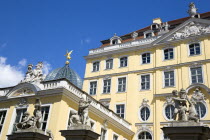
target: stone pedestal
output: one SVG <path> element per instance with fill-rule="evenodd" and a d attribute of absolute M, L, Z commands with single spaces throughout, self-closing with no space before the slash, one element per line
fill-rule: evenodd
<path fill-rule="evenodd" d="M 46 135 L 42 132 L 36 131 L 22 131 L 18 132 L 14 132 L 13 134 L 9 135 L 7 135 L 8 139 L 9 140 L 49 140 L 50 137 Z"/>
<path fill-rule="evenodd" d="M 188 122 L 178 123 L 172 123 L 171 126 L 161 128 L 163 129 L 164 134 L 170 138 L 170 140 L 206 140 L 210 139 L 210 128 L 205 126 L 202 126 L 197 123 L 192 123 L 192 124 Z"/>
<path fill-rule="evenodd" d="M 60 131 L 62 136 L 66 138 L 66 140 L 97 140 L 100 135 L 96 133 L 91 130 L 82 129 L 78 129 L 76 130 L 62 130 Z"/>

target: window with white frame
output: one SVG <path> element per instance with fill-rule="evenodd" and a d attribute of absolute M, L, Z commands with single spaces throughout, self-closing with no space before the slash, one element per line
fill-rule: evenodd
<path fill-rule="evenodd" d="M 121 77 L 123 78 L 118 78 L 118 92 L 125 92 L 126 90 L 126 77 Z"/>
<path fill-rule="evenodd" d="M 164 74 L 164 83 L 165 87 L 171 87 L 175 85 L 174 72 L 175 71 L 165 71 Z"/>
<path fill-rule="evenodd" d="M 191 72 L 191 81 L 193 84 L 196 83 L 203 83 L 202 69 L 201 67 L 196 67 L 194 68 L 190 68 Z"/>
<path fill-rule="evenodd" d="M 127 67 L 127 65 L 128 57 L 121 57 L 120 60 L 120 67 Z"/>
<path fill-rule="evenodd" d="M 116 115 L 117 113 L 120 117 L 125 118 L 125 104 L 119 104 L 117 105 L 116 106 Z"/>
<path fill-rule="evenodd" d="M 152 136 L 149 132 L 145 131 L 141 132 L 138 136 L 138 140 L 152 140 Z"/>
<path fill-rule="evenodd" d="M 50 106 L 43 106 L 42 108 L 41 106 L 42 119 L 41 130 L 45 131 L 47 126 L 47 122 L 49 117 L 49 112 Z"/>
<path fill-rule="evenodd" d="M 142 107 L 140 111 L 140 116 L 142 121 L 147 121 L 149 119 L 150 115 L 150 111 L 148 107 Z"/>
<path fill-rule="evenodd" d="M 110 59 L 106 60 L 106 69 L 112 69 L 113 67 L 113 59 Z"/>
<path fill-rule="evenodd" d="M 107 130 L 103 128 L 101 128 L 101 133 L 100 140 L 106 140 L 106 136 Z"/>
<path fill-rule="evenodd" d="M 199 118 L 203 118 L 204 117 L 206 113 L 206 109 L 205 105 L 201 102 L 197 102 L 195 106 L 197 112 L 199 116 Z"/>
<path fill-rule="evenodd" d="M 17 130 L 16 125 L 17 124 L 21 122 L 22 122 L 22 120 L 24 116 L 24 113 L 28 110 L 26 108 L 22 108 L 20 109 L 16 109 L 16 116 L 15 121 L 13 125 L 13 132 Z"/>
<path fill-rule="evenodd" d="M 142 64 L 146 64 L 150 63 L 150 53 L 146 53 L 142 54 Z"/>
<path fill-rule="evenodd" d="M 5 110 L 1 110 L 0 113 L 0 133 L 1 133 L 3 126 L 4 122 L 6 118 L 5 119 L 7 111 Z"/>
<path fill-rule="evenodd" d="M 105 81 L 104 79 L 104 83 L 103 81 L 104 85 L 103 88 L 103 92 L 104 94 L 109 93 L 110 93 L 111 87 L 111 79 L 106 79 Z"/>
<path fill-rule="evenodd" d="M 97 85 L 97 81 L 94 81 L 90 82 L 90 90 L 89 94 L 92 95 L 96 95 Z"/>
<path fill-rule="evenodd" d="M 190 56 L 197 55 L 201 54 L 200 43 L 192 43 L 194 44 L 190 44 L 189 47 L 189 52 Z"/>
<path fill-rule="evenodd" d="M 165 108 L 165 115 L 168 120 L 173 120 L 174 115 L 174 111 L 175 107 L 172 105 L 167 105 Z"/>
<path fill-rule="evenodd" d="M 149 90 L 150 88 L 150 74 L 146 75 L 141 75 L 141 90 Z"/>
<path fill-rule="evenodd" d="M 164 49 L 164 60 L 169 60 L 174 58 L 174 55 L 173 48 L 166 48 L 168 49 Z"/>
<path fill-rule="evenodd" d="M 113 136 L 113 140 L 118 140 L 118 136 L 114 134 Z"/>
<path fill-rule="evenodd" d="M 98 61 L 97 61 L 93 63 L 93 72 L 99 71 L 100 62 Z"/>

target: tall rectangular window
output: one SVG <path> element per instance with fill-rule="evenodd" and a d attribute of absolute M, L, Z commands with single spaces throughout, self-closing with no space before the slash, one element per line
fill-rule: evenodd
<path fill-rule="evenodd" d="M 164 49 L 164 58 L 165 60 L 169 60 L 174 58 L 173 48 L 167 48 L 169 49 Z"/>
<path fill-rule="evenodd" d="M 49 115 L 49 111 L 50 107 L 48 106 L 43 106 L 45 107 L 41 107 L 42 119 L 41 130 L 45 131 L 46 129 L 48 119 Z"/>
<path fill-rule="evenodd" d="M 199 55 L 201 52 L 200 47 L 200 43 L 194 43 L 189 45 L 190 56 L 197 55 Z"/>
<path fill-rule="evenodd" d="M 16 109 L 16 117 L 15 121 L 13 125 L 13 132 L 17 130 L 16 128 L 16 124 L 20 123 L 22 121 L 24 114 L 27 110 L 26 108 L 22 109 Z"/>
<path fill-rule="evenodd" d="M 203 83 L 202 69 L 201 67 L 197 67 L 195 68 L 191 68 L 191 79 L 192 83 Z"/>
<path fill-rule="evenodd" d="M 110 59 L 106 60 L 106 69 L 112 69 L 113 67 L 113 59 Z"/>
<path fill-rule="evenodd" d="M 101 135 L 100 140 L 106 140 L 106 136 L 107 130 L 106 130 L 102 128 L 101 129 Z"/>
<path fill-rule="evenodd" d="M 127 67 L 127 62 L 128 60 L 127 59 L 129 58 L 125 57 L 121 57 L 123 58 L 120 58 L 120 67 Z"/>
<path fill-rule="evenodd" d="M 100 62 L 96 61 L 98 62 L 94 62 L 93 65 L 93 72 L 99 71 Z"/>
<path fill-rule="evenodd" d="M 142 54 L 142 64 L 145 64 L 150 63 L 150 53 L 146 53 Z"/>
<path fill-rule="evenodd" d="M 118 92 L 125 92 L 126 90 L 126 77 L 121 77 L 123 78 L 118 78 Z"/>
<path fill-rule="evenodd" d="M 175 83 L 174 76 L 174 71 L 167 71 L 169 72 L 164 72 L 164 79 L 165 87 L 168 87 L 176 85 L 173 83 Z"/>
<path fill-rule="evenodd" d="M 141 88 L 142 90 L 146 90 L 150 89 L 150 75 L 149 74 L 147 75 L 141 75 Z"/>
<path fill-rule="evenodd" d="M 118 104 L 120 105 L 116 105 L 116 115 L 117 113 L 120 117 L 125 118 L 125 105 L 123 104 Z"/>
<path fill-rule="evenodd" d="M 1 111 L 0 112 L 0 133 L 1 133 L 5 119 L 7 111 L 5 110 Z"/>
<path fill-rule="evenodd" d="M 97 86 L 97 81 L 92 81 L 94 82 L 90 82 L 90 90 L 89 94 L 91 95 L 95 95 L 96 94 Z"/>
<path fill-rule="evenodd" d="M 106 79 L 108 80 L 104 80 L 103 93 L 110 93 L 111 87 L 111 79 Z"/>
<path fill-rule="evenodd" d="M 118 140 L 118 136 L 117 135 L 113 135 L 113 140 Z"/>

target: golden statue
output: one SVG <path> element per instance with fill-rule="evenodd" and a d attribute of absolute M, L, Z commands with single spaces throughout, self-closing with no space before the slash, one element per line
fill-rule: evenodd
<path fill-rule="evenodd" d="M 63 56 L 66 56 L 67 62 L 66 60 L 66 64 L 69 64 L 69 61 L 67 60 L 71 60 L 71 56 L 70 56 L 73 51 L 72 49 L 69 53 L 68 51 L 68 49 L 66 55 Z"/>

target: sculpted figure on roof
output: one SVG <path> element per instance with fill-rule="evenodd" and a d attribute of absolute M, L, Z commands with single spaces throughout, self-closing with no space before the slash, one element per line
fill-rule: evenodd
<path fill-rule="evenodd" d="M 33 71 L 33 65 L 31 64 L 28 65 L 28 69 L 25 76 L 24 80 L 21 81 L 21 83 L 25 83 L 29 82 L 30 83 L 35 82 L 39 82 L 43 80 L 44 79 L 43 70 L 42 72 L 43 67 L 43 63 L 41 62 L 39 62 L 36 66 L 36 67 Z"/>

